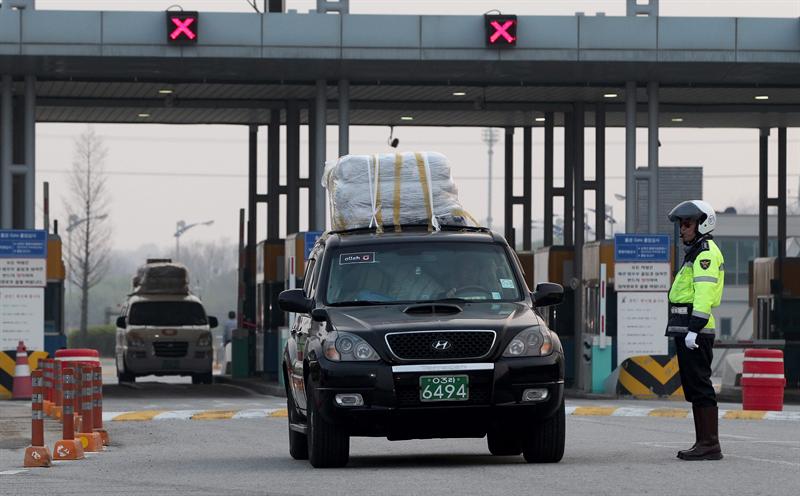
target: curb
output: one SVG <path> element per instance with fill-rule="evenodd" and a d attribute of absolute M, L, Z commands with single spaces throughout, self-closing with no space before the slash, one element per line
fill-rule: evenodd
<path fill-rule="evenodd" d="M 267 409 L 221 410 L 148 410 L 125 412 L 103 412 L 103 421 L 122 422 L 127 421 L 192 420 L 200 421 L 205 420 L 225 420 L 279 418 L 287 418 L 287 410 L 283 408 Z M 634 417 L 691 418 L 691 410 L 680 408 L 639 408 L 621 407 L 567 406 L 565 412 L 567 416 L 582 417 Z M 800 411 L 763 411 L 719 410 L 719 418 L 725 420 L 752 420 L 787 421 L 800 422 Z"/>

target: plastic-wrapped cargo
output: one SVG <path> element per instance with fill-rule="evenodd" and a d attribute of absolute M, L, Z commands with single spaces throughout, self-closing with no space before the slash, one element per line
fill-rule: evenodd
<path fill-rule="evenodd" d="M 438 230 L 442 224 L 478 226 L 476 220 L 464 209 L 459 201 L 457 188 L 452 178 L 450 166 L 445 156 L 435 152 L 407 152 L 369 155 L 349 155 L 327 162 L 321 183 L 328 191 L 332 230 L 342 230 L 369 227 L 375 227 L 380 231 L 383 226 L 393 225 L 426 224 Z"/>
<path fill-rule="evenodd" d="M 149 263 L 140 267 L 137 271 L 137 275 L 133 279 L 133 294 L 189 294 L 189 280 L 188 269 L 183 265 L 178 263 L 162 262 L 156 263 Z"/>

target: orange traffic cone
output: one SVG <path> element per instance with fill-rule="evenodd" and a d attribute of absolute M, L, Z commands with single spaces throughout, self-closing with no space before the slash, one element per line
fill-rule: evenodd
<path fill-rule="evenodd" d="M 23 341 L 19 341 L 16 353 L 16 361 L 15 372 L 13 380 L 13 384 L 12 399 L 17 400 L 30 400 L 32 397 L 32 385 L 30 372 L 30 368 L 28 362 L 27 352 Z"/>

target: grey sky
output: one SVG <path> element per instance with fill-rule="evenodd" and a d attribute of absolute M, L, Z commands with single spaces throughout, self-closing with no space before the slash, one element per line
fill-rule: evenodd
<path fill-rule="evenodd" d="M 172 248 L 176 220 L 191 222 L 215 219 L 214 226 L 194 228 L 183 237 L 186 242 L 224 238 L 234 242 L 238 235 L 238 209 L 246 205 L 247 129 L 242 126 L 167 126 L 143 125 L 95 125 L 96 132 L 104 138 L 109 150 L 107 167 L 113 205 L 114 247 L 131 248 L 150 242 Z M 757 130 L 666 129 L 661 132 L 660 162 L 663 166 L 696 165 L 705 166 L 705 198 L 720 209 L 728 205 L 755 206 L 757 198 Z M 437 150 L 449 156 L 464 205 L 476 218 L 485 219 L 487 211 L 486 152 L 480 129 L 396 128 L 402 150 Z M 601 10 L 609 15 L 624 15 L 625 1 L 505 0 L 492 2 L 444 0 L 361 1 L 351 0 L 352 13 L 429 14 L 480 14 L 493 8 L 522 15 L 570 15 L 579 10 L 589 15 Z M 37 181 L 51 181 L 52 217 L 66 222 L 61 198 L 66 197 L 66 173 L 72 161 L 72 139 L 85 128 L 78 124 L 39 124 L 37 128 Z M 723 16 L 800 17 L 800 0 L 661 0 L 661 14 L 673 16 Z M 246 0 L 36 0 L 38 9 L 161 10 L 177 2 L 186 10 L 251 12 Z M 610 129 L 607 134 L 608 203 L 614 207 L 614 216 L 622 216 L 624 204 L 614 199 L 613 192 L 623 192 L 624 136 L 621 129 Z M 373 153 L 387 150 L 388 128 L 358 128 L 351 130 L 351 153 Z M 542 135 L 537 130 L 534 139 L 534 217 L 542 217 L 541 149 Z M 502 151 L 498 148 L 495 155 L 492 209 L 496 227 L 502 220 Z M 793 129 L 789 130 L 789 187 L 793 196 L 798 196 L 797 161 L 800 137 Z M 287 0 L 288 8 L 304 12 L 315 7 L 314 0 Z M 593 129 L 587 131 L 587 174 L 593 174 Z M 646 162 L 646 131 L 638 131 L 638 163 Z M 337 134 L 335 127 L 328 128 L 328 159 L 336 155 Z M 262 129 L 260 147 L 261 171 L 265 168 L 266 134 Z M 521 161 L 521 135 L 517 135 L 517 155 Z M 265 226 L 259 226 L 259 238 L 265 235 Z M 560 146 L 556 146 L 556 164 L 560 158 Z M 302 147 L 307 147 L 303 130 Z"/>

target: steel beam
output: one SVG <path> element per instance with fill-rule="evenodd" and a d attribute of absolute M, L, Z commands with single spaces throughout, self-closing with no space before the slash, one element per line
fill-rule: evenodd
<path fill-rule="evenodd" d="M 36 173 L 35 141 L 36 123 L 35 111 L 36 103 L 36 91 L 35 84 L 37 79 L 33 76 L 26 76 L 25 81 L 24 110 L 24 161 L 26 166 L 25 183 L 24 218 L 25 220 L 24 225 L 25 229 L 35 229 L 35 223 Z"/>
<path fill-rule="evenodd" d="M 280 137 L 281 121 L 280 110 L 274 109 L 270 111 L 270 121 L 267 134 L 267 239 L 270 241 L 275 241 L 280 239 Z"/>
<path fill-rule="evenodd" d="M 768 153 L 770 128 L 761 128 L 759 135 L 759 253 L 758 257 L 765 257 L 769 256 L 768 251 L 768 173 L 769 168 L 768 163 Z"/>
<path fill-rule="evenodd" d="M 595 192 L 595 220 L 596 240 L 601 240 L 605 239 L 606 212 L 605 203 L 605 108 L 605 104 L 601 103 L 596 105 L 595 118 L 595 180 L 592 186 Z"/>
<path fill-rule="evenodd" d="M 532 128 L 528 126 L 523 128 L 523 200 L 523 251 L 530 251 L 532 248 L 532 171 L 533 167 L 532 160 Z"/>
<path fill-rule="evenodd" d="M 784 126 L 778 129 L 778 190 L 777 194 L 778 208 L 778 224 L 777 228 L 778 246 L 778 265 L 776 268 L 776 278 L 782 281 L 784 261 L 786 257 L 786 243 L 787 233 L 786 229 L 787 217 L 787 130 Z"/>
<path fill-rule="evenodd" d="M 513 155 L 514 127 L 506 127 L 505 132 L 504 150 L 505 160 L 504 195 L 504 229 L 505 237 L 512 249 L 516 249 L 514 240 L 513 219 L 513 178 L 514 172 Z"/>
<path fill-rule="evenodd" d="M 12 211 L 13 207 L 12 194 L 13 187 L 11 169 L 13 157 L 13 101 L 12 94 L 13 82 L 11 76 L 4 75 L 0 81 L 0 229 L 12 229 Z"/>
<path fill-rule="evenodd" d="M 658 121 L 659 109 L 659 86 L 657 82 L 650 82 L 648 85 L 648 168 L 650 173 L 650 177 L 648 183 L 648 229 L 650 233 L 658 233 L 659 203 L 658 199 L 659 153 L 659 125 Z"/>
<path fill-rule="evenodd" d="M 554 114 L 548 111 L 545 115 L 544 140 L 544 213 L 543 225 L 544 227 L 543 242 L 545 247 L 553 246 L 553 224 L 554 180 L 553 160 L 554 144 Z"/>
<path fill-rule="evenodd" d="M 574 254 L 573 271 L 575 284 L 574 289 L 574 356 L 576 385 L 576 389 L 584 389 L 591 378 L 586 376 L 583 342 L 583 288 L 582 259 L 585 235 L 584 200 L 584 139 L 585 115 L 583 102 L 575 102 L 572 116 L 573 120 L 571 135 L 572 155 L 574 199 Z"/>
<path fill-rule="evenodd" d="M 287 102 L 286 119 L 286 155 L 287 165 L 286 169 L 287 179 L 287 185 L 286 206 L 287 210 L 286 221 L 287 236 L 291 234 L 299 231 L 299 184 L 300 152 L 300 125 L 299 121 L 300 111 L 297 100 L 291 100 Z"/>
<path fill-rule="evenodd" d="M 350 114 L 350 85 L 348 80 L 340 80 L 338 85 L 339 99 L 339 156 L 343 156 L 349 154 L 349 136 Z"/>
<path fill-rule="evenodd" d="M 246 228 L 247 232 L 245 256 L 246 256 L 245 269 L 245 310 L 248 321 L 254 324 L 256 320 L 256 260 L 257 228 L 257 180 L 258 148 L 258 125 L 249 125 L 248 130 L 249 145 L 248 164 L 248 215 Z"/>
<path fill-rule="evenodd" d="M 314 138 L 315 156 L 316 162 L 313 164 L 309 164 L 309 169 L 313 166 L 316 171 L 317 183 L 321 179 L 326 159 L 326 138 L 327 108 L 326 83 L 323 79 L 316 82 L 316 92 L 314 118 Z M 322 187 L 318 187 L 314 191 L 315 204 L 314 209 L 314 224 L 319 230 L 324 230 L 326 226 L 326 204 L 325 191 Z"/>
<path fill-rule="evenodd" d="M 308 225 L 309 231 L 313 231 L 321 229 L 316 222 L 315 213 L 317 188 L 320 188 L 318 176 L 320 175 L 316 166 L 317 162 L 316 155 L 315 133 L 316 129 L 315 122 L 315 100 L 310 100 L 308 108 L 308 123 L 307 127 L 308 131 L 308 178 L 305 182 L 308 189 Z"/>
<path fill-rule="evenodd" d="M 574 199 L 574 118 L 572 112 L 564 114 L 564 212 L 563 235 L 563 245 L 568 246 L 573 245 L 574 241 L 573 235 L 574 217 L 573 215 Z"/>
<path fill-rule="evenodd" d="M 636 229 L 636 180 L 635 176 L 636 170 L 636 135 L 637 99 L 637 87 L 635 82 L 631 81 L 626 83 L 626 99 L 625 103 L 626 107 L 625 126 L 626 130 L 625 137 L 625 229 L 627 233 L 634 233 Z"/>

